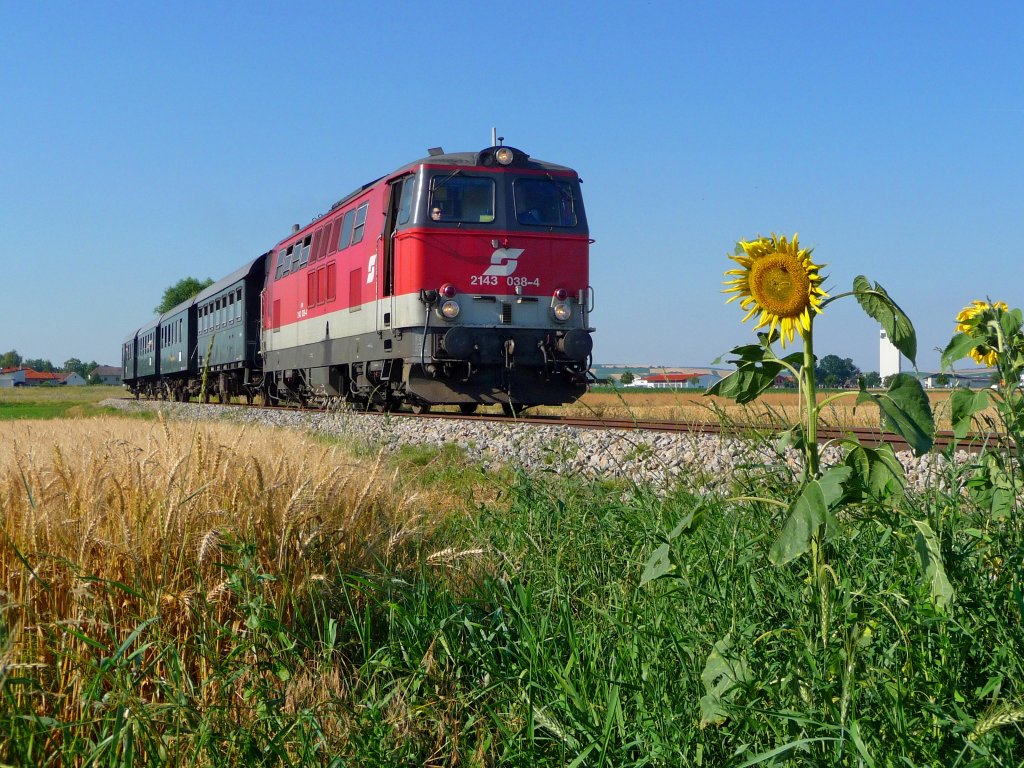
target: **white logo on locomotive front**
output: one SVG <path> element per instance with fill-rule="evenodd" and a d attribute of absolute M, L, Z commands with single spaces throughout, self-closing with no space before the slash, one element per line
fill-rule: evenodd
<path fill-rule="evenodd" d="M 376 263 L 377 259 L 377 254 L 375 253 L 370 256 L 367 267 L 367 277 L 366 284 L 372 284 L 375 278 Z"/>
<path fill-rule="evenodd" d="M 512 275 L 516 270 L 519 256 L 524 252 L 524 249 L 497 248 L 493 253 L 491 259 L 491 266 L 482 274 L 487 276 L 503 277 Z"/>

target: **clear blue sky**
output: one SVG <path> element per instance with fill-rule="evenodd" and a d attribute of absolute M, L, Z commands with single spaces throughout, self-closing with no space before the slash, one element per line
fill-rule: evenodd
<path fill-rule="evenodd" d="M 121 338 L 151 317 L 164 289 L 184 276 L 219 279 L 354 188 L 442 145 L 448 151 L 476 150 L 489 144 L 491 128 L 535 157 L 572 166 L 581 173 L 593 238 L 591 279 L 596 293 L 596 362 L 702 366 L 753 335 L 735 304 L 725 306 L 720 284 L 736 239 L 774 232 L 799 235 L 827 267 L 826 289 L 840 293 L 861 273 L 883 284 L 914 320 L 919 336 L 919 367 L 934 368 L 961 306 L 987 296 L 1020 307 L 1024 261 L 1015 248 L 1024 218 L 1024 59 L 1021 3 L 823 2 L 214 3 L 0 2 L 0 225 L 5 251 L 0 279 L 0 348 L 61 363 L 70 356 L 118 365 Z M 865 371 L 878 368 L 878 330 L 850 300 L 833 305 L 816 323 L 816 352 L 850 357 Z"/>

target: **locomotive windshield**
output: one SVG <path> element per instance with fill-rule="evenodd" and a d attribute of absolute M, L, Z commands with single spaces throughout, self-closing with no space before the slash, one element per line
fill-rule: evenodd
<path fill-rule="evenodd" d="M 514 183 L 514 194 L 517 222 L 528 225 L 570 227 L 577 225 L 576 204 L 572 185 L 566 182 L 545 178 L 517 178 Z"/>
<path fill-rule="evenodd" d="M 446 176 L 435 176 L 431 182 L 430 197 L 428 209 L 433 220 L 453 222 L 493 222 L 495 217 L 495 183 L 493 178 L 451 174 Z"/>

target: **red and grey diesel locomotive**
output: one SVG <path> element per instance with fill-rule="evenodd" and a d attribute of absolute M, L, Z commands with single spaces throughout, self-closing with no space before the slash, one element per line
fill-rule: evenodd
<path fill-rule="evenodd" d="M 453 404 L 469 414 L 480 404 L 501 404 L 507 412 L 535 405 L 571 403 L 586 390 L 592 347 L 593 292 L 589 284 L 589 232 L 576 171 L 536 159 L 511 146 L 493 146 L 479 152 L 443 154 L 440 150 L 363 186 L 340 200 L 326 213 L 230 275 L 132 333 L 122 345 L 123 385 L 135 394 L 180 400 L 196 397 L 263 396 L 268 401 L 329 402 L 338 398 L 385 410 L 405 403 L 420 412 L 435 404 Z"/>

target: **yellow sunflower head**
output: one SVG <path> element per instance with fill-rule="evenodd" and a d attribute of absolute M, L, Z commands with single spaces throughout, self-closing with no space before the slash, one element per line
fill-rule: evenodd
<path fill-rule="evenodd" d="M 976 300 L 969 306 L 963 309 L 956 317 L 956 331 L 972 337 L 982 342 L 970 350 L 970 355 L 978 364 L 990 367 L 997 365 L 998 361 L 998 336 L 993 330 L 989 323 L 993 320 L 998 321 L 998 312 L 1008 311 L 1008 306 L 1003 302 L 990 303 Z"/>
<path fill-rule="evenodd" d="M 752 241 L 738 243 L 743 254 L 730 256 L 742 268 L 729 270 L 724 275 L 733 278 L 723 282 L 728 286 L 722 293 L 733 293 L 726 303 L 739 299 L 741 308 L 747 312 L 743 322 L 761 312 L 755 331 L 767 326 L 770 332 L 779 327 L 783 347 L 793 340 L 796 330 L 806 333 L 810 333 L 812 316 L 821 311 L 821 300 L 829 296 L 820 287 L 825 278 L 818 273 L 823 266 L 812 262 L 810 249 L 800 249 L 796 233 L 791 241 L 773 234 L 769 237 L 760 237 Z"/>

